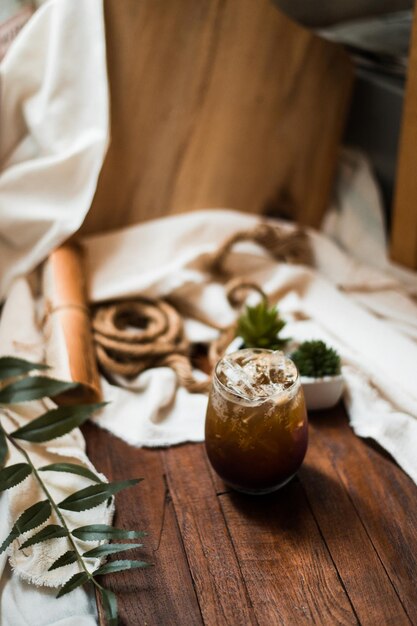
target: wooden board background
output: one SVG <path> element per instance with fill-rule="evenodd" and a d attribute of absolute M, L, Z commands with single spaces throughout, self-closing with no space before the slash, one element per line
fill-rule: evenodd
<path fill-rule="evenodd" d="M 396 186 L 392 224 L 391 251 L 391 257 L 396 261 L 412 269 L 417 269 L 417 177 L 416 172 L 417 150 L 417 10 L 415 8 L 412 38 L 410 46 L 408 74 L 403 113 L 397 172 Z"/>
<path fill-rule="evenodd" d="M 84 233 L 106 230 L 165 215 L 202 208 L 225 207 L 251 212 L 291 216 L 304 223 L 317 225 L 327 204 L 352 83 L 351 63 L 341 48 L 319 39 L 289 21 L 267 0 L 105 0 L 109 76 L 111 95 L 111 145 L 106 158 L 91 211 L 82 229 Z"/>

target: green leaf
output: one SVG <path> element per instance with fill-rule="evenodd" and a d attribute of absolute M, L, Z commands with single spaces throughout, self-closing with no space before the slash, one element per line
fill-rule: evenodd
<path fill-rule="evenodd" d="M 130 544 L 125 544 L 108 543 L 99 546 L 88 551 L 83 553 L 83 557 L 94 558 L 99 558 L 110 555 L 115 553 L 120 552 L 131 550 L 139 547 L 143 547 L 143 544 L 136 544 L 138 543 Z"/>
<path fill-rule="evenodd" d="M 81 540 L 88 541 L 109 539 L 135 539 L 147 536 L 147 533 L 143 531 L 137 531 L 118 529 L 108 525 L 102 524 L 98 524 L 94 525 L 89 525 L 77 528 L 70 533 L 75 537 Z"/>
<path fill-rule="evenodd" d="M 31 376 L 17 381 L 8 385 L 0 390 L 0 403 L 7 404 L 19 403 L 39 399 L 46 397 L 53 397 L 68 390 L 78 387 L 78 383 L 69 383 L 42 376 Z"/>
<path fill-rule="evenodd" d="M 99 568 L 94 572 L 94 576 L 99 575 L 103 575 L 131 569 L 142 568 L 147 568 L 152 567 L 152 564 L 143 561 L 129 560 L 117 560 L 107 563 Z"/>
<path fill-rule="evenodd" d="M 46 471 L 65 472 L 74 474 L 82 476 L 90 479 L 94 481 L 94 482 L 103 483 L 103 482 L 97 475 L 87 468 L 81 465 L 74 464 L 70 463 L 55 463 L 49 465 L 38 468 L 38 471 Z"/>
<path fill-rule="evenodd" d="M 61 588 L 56 597 L 57 598 L 61 597 L 72 591 L 78 587 L 88 582 L 89 578 L 88 574 L 85 572 L 80 572 L 73 575 Z"/>
<path fill-rule="evenodd" d="M 104 405 L 103 403 L 102 403 L 75 406 L 65 406 L 50 410 L 45 413 L 24 426 L 11 433 L 12 437 L 33 442 L 44 442 L 66 434 L 87 420 L 93 412 Z"/>
<path fill-rule="evenodd" d="M 4 432 L 0 426 L 0 467 L 3 467 L 6 461 L 8 450 L 7 440 Z"/>
<path fill-rule="evenodd" d="M 5 551 L 8 547 L 19 535 L 19 530 L 18 532 L 14 526 L 11 531 L 7 537 L 3 542 L 0 547 L 0 554 Z"/>
<path fill-rule="evenodd" d="M 22 375 L 34 370 L 43 370 L 48 369 L 49 366 L 43 364 L 30 362 L 22 359 L 9 356 L 5 356 L 0 358 L 0 380 L 4 380 L 10 378 Z"/>
<path fill-rule="evenodd" d="M 0 491 L 4 491 L 13 487 L 20 483 L 31 474 L 32 470 L 29 464 L 25 463 L 18 463 L 12 465 L 5 468 L 0 471 Z"/>
<path fill-rule="evenodd" d="M 102 588 L 100 590 L 102 601 L 103 606 L 105 613 L 107 624 L 107 626 L 117 626 L 118 622 L 117 600 L 115 595 L 112 591 Z"/>
<path fill-rule="evenodd" d="M 0 547 L 0 554 L 11 544 L 13 540 L 23 533 L 35 528 L 39 526 L 48 519 L 51 513 L 51 506 L 48 500 L 44 500 L 33 505 L 24 511 L 19 517 L 8 536 Z"/>
<path fill-rule="evenodd" d="M 59 538 L 67 536 L 67 531 L 61 526 L 52 524 L 45 527 L 31 537 L 22 544 L 19 549 L 23 549 L 35 544 L 40 543 L 47 540 Z"/>
<path fill-rule="evenodd" d="M 75 551 L 73 550 L 68 550 L 55 561 L 54 562 L 48 569 L 48 571 L 52 571 L 53 570 L 73 563 L 77 561 L 77 556 Z"/>
<path fill-rule="evenodd" d="M 90 509 L 106 501 L 111 496 L 124 489 L 136 484 L 141 481 L 138 479 L 131 479 L 131 480 L 109 483 L 103 483 L 82 489 L 66 498 L 58 504 L 59 508 L 66 510 L 79 511 Z"/>
<path fill-rule="evenodd" d="M 51 505 L 48 500 L 44 500 L 33 505 L 20 515 L 14 526 L 19 532 L 21 534 L 39 526 L 48 519 L 51 513 Z"/>

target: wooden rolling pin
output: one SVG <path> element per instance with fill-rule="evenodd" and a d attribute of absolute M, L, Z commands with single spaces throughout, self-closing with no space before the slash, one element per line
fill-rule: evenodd
<path fill-rule="evenodd" d="M 44 330 L 46 342 L 46 362 L 52 367 L 50 375 L 61 380 L 77 382 L 81 387 L 63 394 L 56 399 L 59 404 L 68 404 L 98 402 L 102 400 L 100 381 L 92 335 L 87 295 L 86 272 L 82 247 L 72 243 L 62 245 L 51 254 L 44 265 L 43 278 L 43 292 L 45 300 L 45 317 Z"/>

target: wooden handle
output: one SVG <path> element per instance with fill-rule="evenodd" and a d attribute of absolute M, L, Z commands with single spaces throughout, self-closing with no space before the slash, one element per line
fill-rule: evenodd
<path fill-rule="evenodd" d="M 80 388 L 61 395 L 57 400 L 61 404 L 68 404 L 80 402 L 97 402 L 102 400 L 100 381 L 95 354 L 89 314 L 84 261 L 82 248 L 75 244 L 64 244 L 52 253 L 45 264 L 43 281 L 46 311 L 45 333 L 47 341 L 46 357 L 53 370 L 53 377 L 80 383 Z"/>

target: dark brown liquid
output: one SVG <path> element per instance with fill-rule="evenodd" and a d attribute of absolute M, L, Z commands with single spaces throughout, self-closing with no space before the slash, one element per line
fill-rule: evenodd
<path fill-rule="evenodd" d="M 214 383 L 210 395 L 207 411 L 205 433 L 207 454 L 214 469 L 225 482 L 239 490 L 257 493 L 272 491 L 286 483 L 298 470 L 306 453 L 308 438 L 307 418 L 303 393 L 300 387 L 293 397 L 284 402 L 279 403 L 271 399 L 258 406 L 243 405 L 229 397 L 224 397 Z"/>

